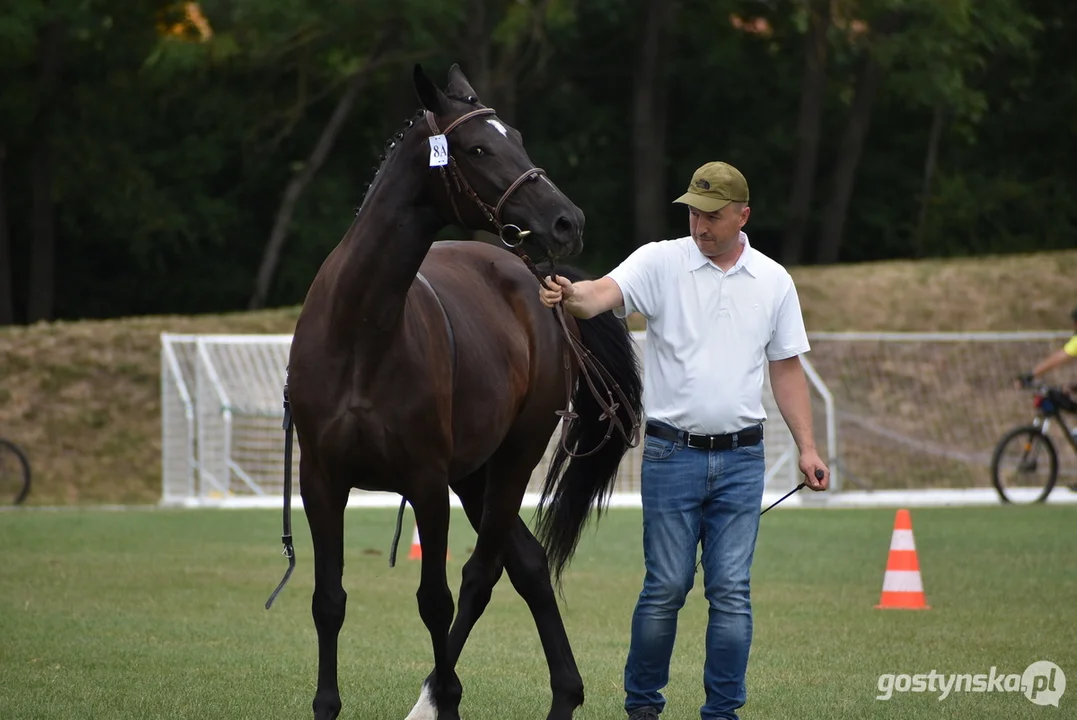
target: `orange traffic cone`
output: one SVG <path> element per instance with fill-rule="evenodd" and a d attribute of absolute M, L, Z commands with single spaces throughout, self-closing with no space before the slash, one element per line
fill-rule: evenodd
<path fill-rule="evenodd" d="M 411 547 L 408 556 L 410 560 L 422 560 L 422 549 L 417 524 L 414 529 Z M 449 560 L 449 554 L 447 549 L 446 554 L 446 559 Z"/>
<path fill-rule="evenodd" d="M 410 560 L 421 560 L 422 554 L 420 539 L 417 526 L 417 524 L 414 528 L 411 546 L 408 556 Z"/>
<path fill-rule="evenodd" d="M 880 603 L 874 607 L 882 609 L 930 609 L 926 603 L 914 540 L 910 515 L 907 509 L 898 509 L 896 516 L 889 552 Z"/>

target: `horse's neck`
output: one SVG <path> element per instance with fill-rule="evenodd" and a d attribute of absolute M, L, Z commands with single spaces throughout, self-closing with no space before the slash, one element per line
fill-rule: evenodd
<path fill-rule="evenodd" d="M 401 145 L 381 169 L 364 202 L 358 217 L 337 249 L 339 260 L 332 287 L 333 323 L 345 333 L 384 333 L 396 327 L 404 308 L 407 295 L 422 262 L 442 224 L 433 208 L 424 201 L 424 173 L 415 171 L 416 148 Z M 423 141 L 419 133 L 413 131 L 413 137 L 408 145 Z"/>

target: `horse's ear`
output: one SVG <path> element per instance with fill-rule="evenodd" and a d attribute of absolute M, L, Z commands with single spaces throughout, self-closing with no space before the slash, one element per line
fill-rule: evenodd
<path fill-rule="evenodd" d="M 445 115 L 449 108 L 449 100 L 442 91 L 438 89 L 425 73 L 420 64 L 415 64 L 413 76 L 415 87 L 418 97 L 425 108 L 437 115 Z"/>
<path fill-rule="evenodd" d="M 476 103 L 478 100 L 478 95 L 469 82 L 463 71 L 460 69 L 459 65 L 454 63 L 448 73 L 448 92 L 453 95 L 462 98 L 474 98 Z"/>

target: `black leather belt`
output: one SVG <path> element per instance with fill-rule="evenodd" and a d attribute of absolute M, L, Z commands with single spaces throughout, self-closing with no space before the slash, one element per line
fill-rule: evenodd
<path fill-rule="evenodd" d="M 763 440 L 763 425 L 758 425 L 733 433 L 714 435 L 699 434 L 675 429 L 669 426 L 652 423 L 648 423 L 646 427 L 646 434 L 673 442 L 680 442 L 687 447 L 695 449 L 712 450 L 729 450 L 735 447 L 754 446 Z"/>

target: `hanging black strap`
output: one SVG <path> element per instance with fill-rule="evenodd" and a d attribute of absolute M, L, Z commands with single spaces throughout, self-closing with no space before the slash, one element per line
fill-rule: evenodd
<path fill-rule="evenodd" d="M 283 403 L 284 411 L 283 428 L 285 432 L 283 510 L 283 527 L 282 542 L 284 546 L 283 554 L 288 558 L 289 564 L 284 576 L 265 604 L 265 608 L 268 610 L 291 576 L 295 567 L 295 556 L 291 526 L 292 468 L 292 450 L 293 426 L 288 394 L 288 387 L 286 382 L 283 391 Z"/>
<path fill-rule="evenodd" d="M 399 506 L 395 530 L 390 549 L 389 566 L 391 568 L 395 567 L 399 541 L 401 536 L 402 524 L 402 520 L 407 500 L 402 498 Z"/>

